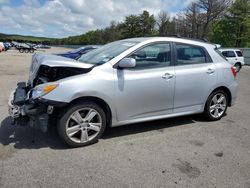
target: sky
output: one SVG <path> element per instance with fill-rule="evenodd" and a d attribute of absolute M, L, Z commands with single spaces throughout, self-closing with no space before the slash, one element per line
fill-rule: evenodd
<path fill-rule="evenodd" d="M 108 26 L 112 20 L 117 22 L 123 21 L 126 16 L 133 14 L 140 14 L 144 9 L 157 16 L 161 10 L 167 11 L 171 15 L 173 15 L 180 11 L 182 11 L 191 0 L 0 0 L 0 33 L 11 34 L 16 34 L 37 36 L 57 38 L 61 38 L 70 36 L 79 35 L 91 30 L 104 28 Z"/>

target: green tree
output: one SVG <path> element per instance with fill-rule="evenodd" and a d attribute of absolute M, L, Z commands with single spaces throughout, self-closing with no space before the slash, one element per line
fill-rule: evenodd
<path fill-rule="evenodd" d="M 157 24 L 159 32 L 159 35 L 162 36 L 166 36 L 170 33 L 169 29 L 171 21 L 170 23 L 170 17 L 168 13 L 164 11 L 161 11 L 158 15 Z"/>
<path fill-rule="evenodd" d="M 222 44 L 223 46 L 234 47 L 249 47 L 250 41 L 250 0 L 236 0 L 231 7 L 230 6 L 229 12 L 225 17 L 219 21 L 214 23 L 213 26 L 213 30 L 212 41 L 215 42 Z"/>
<path fill-rule="evenodd" d="M 155 22 L 156 22 L 153 15 L 150 15 L 149 12 L 145 11 L 143 11 L 143 13 L 139 15 L 131 15 L 126 17 L 124 22 L 122 25 L 122 32 L 123 38 L 142 37 L 146 36 L 150 36 L 154 34 L 154 30 Z"/>

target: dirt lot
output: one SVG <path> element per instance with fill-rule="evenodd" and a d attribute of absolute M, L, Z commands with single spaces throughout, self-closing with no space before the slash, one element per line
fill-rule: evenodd
<path fill-rule="evenodd" d="M 10 91 L 15 88 L 16 82 L 27 80 L 29 65 L 31 61 L 31 54 L 21 54 L 12 50 L 0 54 L 0 127 L 0 187 L 109 187 L 207 187 L 234 188 L 239 187 L 250 188 L 250 79 L 250 67 L 244 67 L 238 76 L 238 80 L 240 85 L 237 104 L 228 110 L 227 115 L 217 122 L 207 122 L 198 115 L 163 120 L 108 129 L 97 144 L 83 148 L 69 149 L 61 143 L 54 128 L 45 134 L 36 131 L 35 143 L 32 143 L 33 131 L 28 127 L 11 126 L 7 111 L 7 101 Z M 68 50 L 60 48 L 54 48 L 46 52 L 51 53 Z"/>

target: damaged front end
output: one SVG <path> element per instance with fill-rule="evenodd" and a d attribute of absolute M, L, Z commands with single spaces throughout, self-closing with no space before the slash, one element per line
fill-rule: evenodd
<path fill-rule="evenodd" d="M 39 97 L 35 98 L 34 94 L 35 90 L 31 89 L 30 88 L 25 82 L 21 82 L 17 84 L 17 86 L 16 90 L 11 93 L 8 103 L 9 109 L 9 113 L 12 118 L 12 123 L 15 124 L 23 126 L 28 125 L 37 129 L 39 129 L 43 132 L 46 132 L 48 123 L 49 117 L 53 112 L 55 107 L 61 107 L 67 104 L 65 103 L 53 101 L 47 101 L 40 98 Z"/>
<path fill-rule="evenodd" d="M 47 55 L 33 55 L 32 62 L 29 75 L 29 79 L 28 83 L 24 82 L 17 83 L 17 88 L 12 92 L 9 98 L 8 104 L 9 108 L 9 113 L 12 118 L 13 124 L 22 125 L 22 126 L 29 125 L 34 128 L 39 129 L 46 133 L 47 130 L 48 122 L 50 116 L 54 113 L 55 109 L 60 108 L 66 105 L 68 103 L 63 102 L 47 100 L 43 97 L 50 92 L 58 87 L 58 80 L 77 75 L 86 73 L 91 71 L 92 67 L 84 65 L 79 62 L 75 61 L 65 58 L 55 56 Z"/>

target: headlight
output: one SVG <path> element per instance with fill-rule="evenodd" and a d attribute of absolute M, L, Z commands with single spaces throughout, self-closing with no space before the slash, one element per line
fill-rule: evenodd
<path fill-rule="evenodd" d="M 47 94 L 56 88 L 59 85 L 56 83 L 49 83 L 45 84 L 39 85 L 34 88 L 32 92 L 32 98 L 35 99 L 43 96 Z"/>

